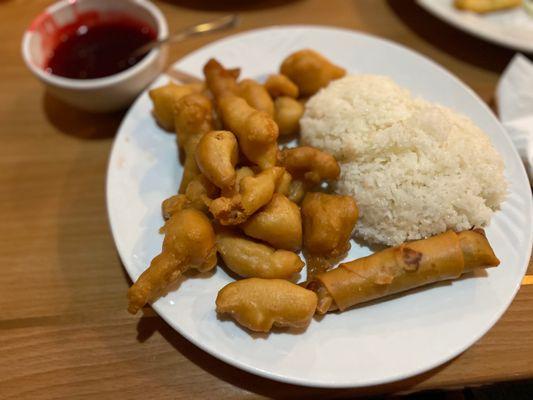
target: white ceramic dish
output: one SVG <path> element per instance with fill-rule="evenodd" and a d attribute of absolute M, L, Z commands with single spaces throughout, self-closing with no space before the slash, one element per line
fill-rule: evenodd
<path fill-rule="evenodd" d="M 501 211 L 495 214 L 487 234 L 502 262 L 500 268 L 490 269 L 487 276 L 471 277 L 414 291 L 391 300 L 378 302 L 337 314 L 328 314 L 321 322 L 313 321 L 303 334 L 273 333 L 268 336 L 250 334 L 229 320 L 217 320 L 214 303 L 218 290 L 232 280 L 220 267 L 212 276 L 189 279 L 153 304 L 153 308 L 174 328 L 197 346 L 232 365 L 268 378 L 296 384 L 326 387 L 349 387 L 375 385 L 405 378 L 433 368 L 460 354 L 487 332 L 507 308 L 519 287 L 529 259 L 532 235 L 532 211 L 531 194 L 524 169 L 516 152 L 501 126 L 489 109 L 471 90 L 442 68 L 422 56 L 390 42 L 347 30 L 305 26 L 277 27 L 247 32 L 218 41 L 198 50 L 176 63 L 176 68 L 199 77 L 204 63 L 213 56 L 229 67 L 241 66 L 243 76 L 260 78 L 277 70 L 282 59 L 291 52 L 305 47 L 314 48 L 352 73 L 362 72 L 388 75 L 417 94 L 460 111 L 469 116 L 485 130 L 505 160 L 507 177 L 510 182 L 509 195 Z M 163 238 L 157 232 L 162 223 L 160 208 L 161 201 L 176 192 L 182 170 L 177 161 L 174 135 L 162 131 L 152 119 L 149 97 L 144 92 L 132 107 L 121 125 L 110 157 L 107 186 L 108 209 L 113 235 L 122 260 L 132 280 L 136 279 L 160 250 Z M 369 249 L 353 244 L 349 259 L 369 254 Z M 153 85 L 163 85 L 168 79 L 162 75 Z"/>
<path fill-rule="evenodd" d="M 81 109 L 92 112 L 105 112 L 114 111 L 128 106 L 163 70 L 166 60 L 167 51 L 166 47 L 154 49 L 135 65 L 119 73 L 106 77 L 95 79 L 72 79 L 54 75 L 45 71 L 43 66 L 51 49 L 47 49 L 48 37 L 54 34 L 58 27 L 74 22 L 79 14 L 90 11 L 96 11 L 102 14 L 119 12 L 137 19 L 151 26 L 157 33 L 157 37 L 161 39 L 168 36 L 168 28 L 164 16 L 154 4 L 145 0 L 126 0 L 118 1 L 96 0 L 62 0 L 49 7 L 36 17 L 24 35 L 22 41 L 22 52 L 25 63 L 35 76 L 45 84 L 50 92 L 67 103 Z"/>
<path fill-rule="evenodd" d="M 417 0 L 418 4 L 437 17 L 460 29 L 480 38 L 514 49 L 526 52 L 533 52 L 533 17 L 528 15 L 525 9 L 521 7 L 484 14 L 479 14 L 462 10 L 456 9 L 453 4 L 453 0 Z"/>

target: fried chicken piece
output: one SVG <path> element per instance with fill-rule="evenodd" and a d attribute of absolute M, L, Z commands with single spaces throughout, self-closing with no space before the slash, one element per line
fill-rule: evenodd
<path fill-rule="evenodd" d="M 268 114 L 262 111 L 258 111 L 249 105 L 243 98 L 233 95 L 225 95 L 218 100 L 219 110 L 225 127 L 236 135 L 239 143 L 239 147 L 248 160 L 257 165 L 262 169 L 266 169 L 275 165 L 278 149 L 277 145 L 278 131 L 278 126 Z"/>
<path fill-rule="evenodd" d="M 200 170 L 199 170 L 194 156 L 190 156 L 186 155 L 183 167 L 183 171 L 182 176 L 178 193 L 183 193 L 186 189 L 191 181 L 199 174 L 200 174 Z M 196 138 L 190 142 L 196 142 Z"/>
<path fill-rule="evenodd" d="M 299 207 L 282 194 L 275 193 L 269 203 L 256 213 L 247 219 L 241 226 L 245 234 L 253 238 L 266 242 L 276 248 L 281 249 L 296 251 L 300 249 L 302 244 L 302 221 Z"/>
<path fill-rule="evenodd" d="M 168 198 L 163 201 L 161 206 L 163 219 L 166 221 L 173 215 L 178 212 L 186 208 L 188 208 L 189 204 L 189 200 L 187 198 L 184 194 L 177 194 Z"/>
<path fill-rule="evenodd" d="M 246 100 L 249 105 L 257 110 L 266 112 L 268 115 L 273 116 L 274 114 L 274 105 L 273 101 L 265 87 L 254 80 L 250 79 L 244 79 L 238 83 L 239 89 L 239 95 Z"/>
<path fill-rule="evenodd" d="M 128 311 L 134 314 L 148 302 L 156 299 L 167 286 L 178 279 L 184 272 L 190 269 L 195 269 L 201 272 L 205 272 L 215 267 L 217 261 L 216 250 L 215 234 L 210 222 L 204 214 L 194 209 L 185 209 L 174 214 L 166 223 L 164 227 L 165 235 L 161 253 L 153 259 L 149 267 L 140 276 L 128 291 L 129 306 Z"/>
<path fill-rule="evenodd" d="M 291 174 L 292 178 L 287 196 L 292 201 L 298 204 L 302 201 L 307 192 L 314 189 L 318 184 L 325 180 L 337 180 L 340 173 L 340 166 L 333 156 L 318 149 L 308 146 L 301 146 L 294 148 L 281 150 L 278 154 L 278 164 L 284 167 Z"/>
<path fill-rule="evenodd" d="M 280 327 L 287 327 L 301 329 L 307 326 L 314 314 L 317 303 L 317 297 L 315 293 L 288 281 L 280 279 L 271 279 L 249 278 L 230 283 L 219 291 L 216 301 L 216 311 L 221 314 L 228 314 L 243 326 L 253 331 L 262 332 L 269 332 L 273 326 Z"/>
<path fill-rule="evenodd" d="M 281 150 L 278 155 L 278 163 L 288 171 L 294 179 L 301 179 L 311 184 L 317 184 L 324 180 L 337 180 L 340 173 L 340 166 L 334 157 L 330 154 L 313 147 L 307 146 L 302 146 L 294 148 L 289 148 Z"/>
<path fill-rule="evenodd" d="M 194 93 L 183 97 L 176 102 L 174 106 L 174 122 L 178 146 L 184 149 L 185 156 L 184 169 L 180 186 L 179 193 L 184 193 L 190 181 L 200 172 L 195 159 L 196 148 L 201 139 L 205 134 L 213 129 L 213 111 L 211 101 L 205 96 L 198 93 Z"/>
<path fill-rule="evenodd" d="M 311 192 L 305 195 L 301 210 L 303 225 L 303 243 L 307 258 L 308 281 L 318 273 L 323 272 L 330 268 L 335 261 L 344 256 L 350 248 L 350 238 L 358 217 L 358 210 L 353 197 Z"/>
<path fill-rule="evenodd" d="M 172 215 L 181 210 L 187 208 L 192 208 L 207 213 L 212 200 L 218 196 L 219 192 L 218 188 L 211 183 L 206 177 L 201 174 L 197 174 L 191 181 L 187 187 L 185 194 L 177 194 L 163 201 L 162 206 L 162 215 L 165 220 L 169 219 Z"/>
<path fill-rule="evenodd" d="M 170 131 L 174 131 L 174 105 L 180 98 L 193 93 L 198 93 L 202 91 L 203 85 L 198 83 L 181 85 L 170 82 L 163 86 L 150 90 L 149 95 L 153 104 L 153 113 L 159 125 L 166 130 Z"/>
<path fill-rule="evenodd" d="M 240 184 L 245 177 L 253 177 L 255 174 L 253 170 L 249 167 L 245 167 L 238 168 L 236 172 L 235 185 L 236 186 L 234 186 L 232 195 L 237 194 L 239 193 L 240 189 Z"/>
<path fill-rule="evenodd" d="M 238 160 L 238 145 L 235 137 L 230 131 L 212 131 L 205 134 L 199 142 L 195 154 L 196 162 L 200 170 L 208 180 L 223 190 L 234 187 L 236 174 L 235 167 Z"/>
<path fill-rule="evenodd" d="M 220 192 L 217 187 L 210 182 L 203 174 L 199 174 L 190 182 L 186 190 L 185 194 L 189 201 L 191 207 L 203 212 L 207 213 L 212 200 L 218 196 Z"/>
<path fill-rule="evenodd" d="M 288 171 L 284 170 L 282 175 L 278 183 L 278 185 L 276 189 L 276 193 L 278 193 L 282 194 L 287 197 L 289 197 L 291 190 L 292 177 Z"/>
<path fill-rule="evenodd" d="M 286 76 L 282 74 L 273 74 L 268 77 L 264 85 L 266 89 L 272 98 L 275 98 L 285 96 L 290 97 L 296 99 L 299 95 L 299 91 L 297 85 L 293 82 Z"/>
<path fill-rule="evenodd" d="M 277 250 L 266 245 L 254 241 L 244 236 L 228 230 L 221 230 L 216 234 L 217 247 L 218 251 L 221 255 L 227 267 L 240 276 L 245 277 L 256 277 L 274 279 L 272 278 L 290 279 L 303 268 L 304 263 L 296 253 L 285 250 Z"/>
<path fill-rule="evenodd" d="M 252 163 L 259 165 L 262 170 L 275 165 L 277 150 L 278 127 L 270 115 L 266 112 L 257 110 L 253 107 L 241 96 L 243 92 L 248 93 L 252 91 L 252 85 L 257 93 L 257 86 L 249 82 L 244 84 L 247 90 L 242 90 L 236 82 L 234 75 L 212 58 L 204 67 L 204 72 L 208 87 L 215 97 L 219 114 L 225 128 L 235 134 L 238 140 L 241 151 Z M 269 97 L 265 90 L 264 95 Z"/>
<path fill-rule="evenodd" d="M 287 195 L 288 199 L 297 204 L 300 204 L 308 190 L 309 190 L 307 186 L 303 181 L 299 180 L 292 180 L 289 185 L 289 191 Z"/>
<path fill-rule="evenodd" d="M 223 225 L 237 225 L 243 222 L 250 216 L 260 208 L 270 202 L 275 191 L 283 174 L 283 168 L 279 167 L 272 167 L 261 172 L 254 176 L 247 176 L 241 179 L 239 185 L 239 192 L 231 197 L 220 197 L 212 201 L 209 207 L 210 211 L 217 220 Z"/>
<path fill-rule="evenodd" d="M 203 69 L 204 74 L 207 86 L 216 100 L 228 93 L 237 95 L 240 91 L 236 81 L 240 72 L 238 69 L 230 70 L 225 69 L 216 59 L 210 59 L 205 65 Z"/>
<path fill-rule="evenodd" d="M 274 105 L 275 109 L 274 114 L 274 119 L 278 126 L 279 130 L 279 134 L 283 136 L 297 134 L 300 130 L 299 122 L 304 113 L 304 106 L 298 101 L 290 97 L 283 96 L 276 98 Z"/>
<path fill-rule="evenodd" d="M 296 52 L 288 56 L 282 63 L 280 68 L 280 72 L 285 75 L 297 85 L 299 89 L 299 94 L 304 97 L 313 95 L 320 89 L 328 85 L 330 81 L 343 77 L 346 72 L 344 69 L 333 64 L 323 56 L 315 51 L 309 49 L 305 49 Z"/>
<path fill-rule="evenodd" d="M 177 143 L 180 148 L 186 149 L 189 141 L 195 136 L 200 138 L 206 133 L 213 129 L 213 108 L 211 100 L 205 94 L 196 93 L 181 97 L 174 105 L 174 123 L 176 134 Z"/>

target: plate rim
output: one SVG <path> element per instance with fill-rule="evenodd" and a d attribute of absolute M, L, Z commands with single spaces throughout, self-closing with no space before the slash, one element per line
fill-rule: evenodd
<path fill-rule="evenodd" d="M 499 36 L 490 32 L 476 30 L 475 28 L 467 24 L 462 23 L 457 19 L 452 17 L 444 12 L 443 13 L 439 7 L 434 6 L 432 0 L 416 0 L 417 4 L 432 15 L 437 18 L 460 30 L 469 34 L 477 38 L 485 41 L 494 44 L 510 49 L 521 51 L 528 53 L 533 52 L 533 41 L 531 45 L 516 43 L 514 40 L 510 39 L 506 36 Z"/>
<path fill-rule="evenodd" d="M 160 317 L 178 333 L 194 345 L 214 357 L 234 367 L 261 377 L 284 383 L 309 387 L 326 388 L 355 388 L 370 387 L 404 380 L 431 370 L 446 363 L 461 354 L 475 343 L 489 331 L 501 317 L 514 299 L 521 285 L 520 281 L 513 289 L 512 294 L 502 309 L 479 334 L 467 341 L 449 356 L 422 368 L 417 368 L 409 372 L 393 375 L 386 378 L 376 379 L 361 383 L 356 381 L 352 382 L 312 381 L 296 377 L 289 377 L 262 369 L 234 359 L 224 354 L 218 353 L 216 349 L 204 344 L 191 335 L 184 331 L 165 314 L 157 302 L 151 305 Z M 498 126 L 515 158 L 520 158 L 503 126 L 485 102 L 465 83 L 451 72 L 439 64 L 415 50 L 403 45 L 375 35 L 350 29 L 322 25 L 296 24 L 289 25 L 276 25 L 243 31 L 206 44 L 187 54 L 173 63 L 168 69 L 174 69 L 178 64 L 188 60 L 207 47 L 218 45 L 224 42 L 237 39 L 252 34 L 263 33 L 273 30 L 294 30 L 303 29 L 333 31 L 340 32 L 376 41 L 389 46 L 405 51 L 436 68 L 454 80 L 483 107 L 490 117 Z M 106 176 L 106 204 L 110 228 L 121 262 L 129 277 L 133 280 L 135 276 L 125 262 L 126 258 L 122 248 L 118 245 L 117 222 L 114 222 L 111 212 L 111 186 L 110 177 L 117 152 L 119 136 L 126 122 L 131 116 L 134 108 L 139 102 L 141 98 L 150 89 L 150 85 L 140 94 L 125 114 L 118 128 L 110 153 Z M 522 277 L 525 273 L 532 250 L 531 245 L 525 262 L 520 271 Z M 519 174 L 527 181 L 527 175 L 524 167 L 522 162 Z M 530 221 L 533 220 L 533 201 L 530 192 Z M 533 243 L 533 227 L 530 223 L 529 236 L 529 243 Z M 152 83 L 168 75 L 162 72 Z"/>

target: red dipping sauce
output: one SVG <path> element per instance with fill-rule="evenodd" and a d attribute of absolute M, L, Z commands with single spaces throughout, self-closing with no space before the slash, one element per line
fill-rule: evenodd
<path fill-rule="evenodd" d="M 115 15 L 104 18 L 99 17 L 93 12 L 78 15 L 75 22 L 59 28 L 55 34 L 55 38 L 49 57 L 44 66 L 47 72 L 67 78 L 80 79 L 93 79 L 109 76 L 127 69 L 140 61 L 146 54 L 134 58 L 130 57 L 131 53 L 141 46 L 156 39 L 157 35 L 152 27 L 131 17 L 124 15 Z"/>

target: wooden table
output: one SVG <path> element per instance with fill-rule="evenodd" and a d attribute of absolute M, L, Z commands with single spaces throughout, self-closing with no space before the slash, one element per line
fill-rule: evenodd
<path fill-rule="evenodd" d="M 50 96 L 24 66 L 20 54 L 21 35 L 32 19 L 49 1 L 6 0 L 0 3 L 0 128 L 0 268 L 0 399 L 83 398 L 258 398 L 264 396 L 295 398 L 317 398 L 389 391 L 412 391 L 434 388 L 458 387 L 498 381 L 533 378 L 533 286 L 523 286 L 509 309 L 495 327 L 474 346 L 451 362 L 434 370 L 403 382 L 362 390 L 319 390 L 277 383 L 251 375 L 229 366 L 199 350 L 151 312 L 140 319 L 127 313 L 125 293 L 131 283 L 122 268 L 111 237 L 106 214 L 104 186 L 108 156 L 122 114 L 93 116 L 74 110 Z M 469 85 L 486 101 L 491 103 L 499 74 L 512 56 L 512 52 L 472 38 L 434 19 L 410 1 L 375 1 L 319 0 L 238 2 L 177 0 L 158 3 L 173 29 L 239 9 L 242 16 L 241 30 L 276 24 L 324 24 L 356 29 L 393 40 L 419 51 L 452 71 Z M 172 48 L 172 59 L 176 59 L 224 34 L 190 40 Z"/>

